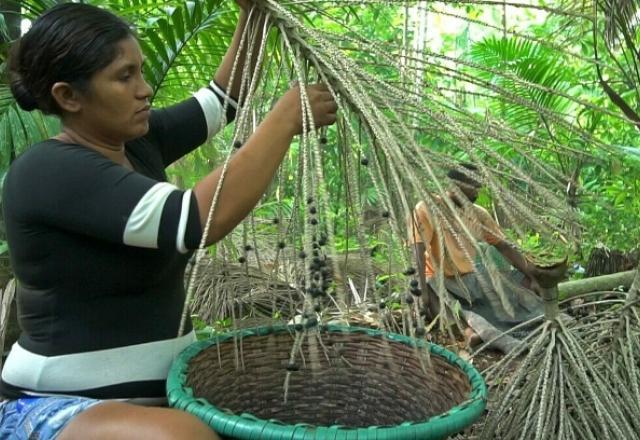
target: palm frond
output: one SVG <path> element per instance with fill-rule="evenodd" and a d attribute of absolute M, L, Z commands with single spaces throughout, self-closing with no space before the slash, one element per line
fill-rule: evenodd
<path fill-rule="evenodd" d="M 600 0 L 598 3 L 603 11 L 605 23 L 605 37 L 609 42 L 613 42 L 624 34 L 633 35 L 638 24 L 638 14 L 640 11 L 640 2 L 636 0 Z"/>
<path fill-rule="evenodd" d="M 176 96 L 177 87 L 171 87 L 171 84 L 181 84 L 183 89 L 200 87 L 211 79 L 214 68 L 206 67 L 218 65 L 224 54 L 234 28 L 235 15 L 226 3 L 219 0 L 209 0 L 197 2 L 185 1 L 178 3 L 174 2 L 164 5 L 157 2 L 146 2 L 143 7 L 129 8 L 124 12 L 134 18 L 139 30 L 141 45 L 146 61 L 146 77 L 154 91 L 154 96 L 162 102 L 169 102 L 184 98 L 184 90 L 180 96 Z"/>

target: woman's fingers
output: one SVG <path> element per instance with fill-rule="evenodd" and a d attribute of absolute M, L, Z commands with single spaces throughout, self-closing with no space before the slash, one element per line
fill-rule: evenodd
<path fill-rule="evenodd" d="M 322 84 L 315 84 L 307 87 L 307 93 L 314 121 L 316 127 L 320 127 L 333 124 L 336 121 L 338 106 L 332 95 L 326 85 Z"/>
<path fill-rule="evenodd" d="M 316 84 L 305 87 L 306 94 L 316 128 L 333 124 L 336 120 L 336 114 L 339 107 L 325 84 Z M 278 113 L 286 120 L 292 124 L 293 134 L 299 134 L 303 131 L 301 91 L 299 86 L 296 85 L 286 92 L 274 107 L 274 111 Z"/>
<path fill-rule="evenodd" d="M 320 103 L 314 108 L 313 106 L 312 108 L 314 120 L 316 127 L 320 127 L 333 124 L 336 120 L 337 116 L 337 104 L 332 100 L 330 101 L 325 101 Z"/>

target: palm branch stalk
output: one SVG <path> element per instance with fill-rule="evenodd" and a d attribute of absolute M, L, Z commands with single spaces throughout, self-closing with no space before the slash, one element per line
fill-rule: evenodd
<path fill-rule="evenodd" d="M 471 236 L 448 196 L 444 176 L 453 160 L 450 152 L 426 149 L 416 141 L 416 134 L 426 134 L 436 126 L 445 135 L 457 140 L 457 148 L 480 166 L 473 177 L 485 183 L 494 195 L 496 204 L 504 207 L 507 215 L 524 235 L 526 224 L 550 234 L 562 227 L 553 218 L 565 220 L 573 218 L 558 193 L 565 180 L 561 174 L 535 157 L 533 146 L 538 140 L 522 135 L 489 115 L 479 119 L 455 104 L 442 93 L 416 88 L 415 84 L 405 85 L 385 82 L 346 55 L 332 34 L 318 30 L 296 17 L 295 7 L 310 8 L 308 1 L 287 5 L 265 0 L 256 3 L 256 8 L 269 16 L 277 35 L 278 54 L 282 59 L 274 72 L 269 72 L 267 62 L 261 66 L 265 71 L 261 79 L 249 72 L 235 72 L 252 80 L 244 91 L 246 104 L 239 115 L 235 139 L 245 136 L 252 131 L 252 123 L 268 110 L 267 102 L 288 82 L 295 81 L 305 84 L 319 80 L 329 85 L 340 106 L 340 119 L 337 124 L 336 137 L 341 144 L 339 154 L 345 165 L 342 176 L 349 211 L 347 223 L 354 221 L 355 225 L 346 234 L 354 236 L 361 252 L 366 248 L 365 234 L 359 225 L 362 215 L 359 200 L 362 177 L 366 176 L 373 186 L 380 206 L 388 215 L 391 255 L 401 267 L 410 267 L 410 255 L 402 243 L 405 232 L 404 220 L 413 208 L 410 193 L 424 200 L 433 214 L 436 228 L 450 231 L 463 242 Z M 327 214 L 330 203 L 318 133 L 313 133 L 306 97 L 302 96 L 305 113 L 305 128 L 296 153 L 299 166 L 294 172 L 296 185 L 294 210 L 286 225 L 295 246 L 308 256 L 313 254 L 312 237 L 326 232 L 330 252 L 335 241 L 334 220 Z M 371 57 L 383 61 L 397 72 L 419 76 L 426 65 L 444 67 L 428 58 L 452 61 L 427 52 L 406 65 L 391 56 L 390 48 L 369 39 L 349 36 L 346 41 L 364 46 Z M 489 145 L 497 140 L 523 146 L 516 151 L 527 161 L 541 170 L 540 179 L 494 151 Z M 541 93 L 556 93 L 567 99 L 567 94 L 494 69 L 486 69 L 487 73 L 499 75 Z M 549 121 L 568 127 L 564 117 L 514 95 L 513 99 L 536 112 L 544 113 Z M 294 261 L 295 277 L 303 298 L 310 283 L 306 263 Z M 444 305 L 441 322 L 443 329 L 454 305 L 442 285 L 438 292 Z M 310 227 L 312 220 L 304 206 L 308 199 L 316 199 L 320 227 Z M 508 92 L 476 77 L 476 84 L 488 87 L 500 96 L 509 97 Z M 313 316 L 321 305 L 316 301 L 306 301 L 303 315 Z M 407 331 L 424 330 L 423 318 L 417 312 Z M 344 286 L 337 285 L 334 292 L 339 303 L 346 303 Z M 505 186 L 501 180 L 505 173 L 518 180 L 522 185 Z M 364 259 L 369 287 L 375 284 L 368 257 Z M 456 60 L 465 67 L 480 69 L 478 63 Z M 502 295 L 501 283 L 489 276 L 488 283 L 496 285 L 498 293 Z M 572 147 L 564 147 L 558 143 L 554 146 L 570 156 Z M 412 301 L 415 312 L 420 311 L 422 299 Z M 263 60 L 266 37 L 258 45 Z M 196 264 L 191 283 L 197 278 L 200 265 Z M 373 297 L 378 304 L 385 300 L 376 292 Z M 417 113 L 416 103 L 429 102 Z M 407 114 L 417 116 L 411 119 L 412 126 L 407 124 Z M 216 195 L 224 183 L 224 171 Z M 187 305 L 194 295 L 190 287 Z M 580 129 L 574 126 L 570 131 L 579 133 Z M 334 265 L 334 276 L 341 271 Z M 233 153 L 231 148 L 224 166 Z M 211 215 L 217 204 L 213 201 Z M 205 254 L 199 250 L 198 259 Z M 366 161 L 369 166 L 358 166 Z"/>
<path fill-rule="evenodd" d="M 616 392 L 612 390 L 612 377 L 599 370 L 597 362 L 584 351 L 585 344 L 582 335 L 592 329 L 594 324 L 569 320 L 561 314 L 557 299 L 557 288 L 543 290 L 545 305 L 545 320 L 521 343 L 520 348 L 509 354 L 486 372 L 487 381 L 492 384 L 495 401 L 480 434 L 481 439 L 545 439 L 549 438 L 566 439 L 638 439 L 638 431 L 621 405 Z"/>
<path fill-rule="evenodd" d="M 593 360 L 594 366 L 605 379 L 617 397 L 617 405 L 637 432 L 640 432 L 640 423 L 635 415 L 640 414 L 640 314 L 639 301 L 637 293 L 640 286 L 640 277 L 637 272 L 630 289 L 627 293 L 611 292 L 606 294 L 608 299 L 599 301 L 603 305 L 598 313 L 587 318 L 592 322 L 587 326 L 588 330 L 582 333 L 581 344 L 585 349 L 588 357 Z M 585 307 L 593 307 L 590 303 L 586 303 Z"/>

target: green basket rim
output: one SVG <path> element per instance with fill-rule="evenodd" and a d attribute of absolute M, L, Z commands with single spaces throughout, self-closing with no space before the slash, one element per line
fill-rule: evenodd
<path fill-rule="evenodd" d="M 374 439 L 379 440 L 420 439 L 441 439 L 460 431 L 469 426 L 479 418 L 485 409 L 488 393 L 484 380 L 478 371 L 470 364 L 444 348 L 424 340 L 373 329 L 339 325 L 321 325 L 321 331 L 349 333 L 362 333 L 372 336 L 379 336 L 411 346 L 429 347 L 431 353 L 439 356 L 465 373 L 471 385 L 471 391 L 468 399 L 446 412 L 419 422 L 406 422 L 393 426 L 376 426 L 352 428 L 337 425 L 333 426 L 316 426 L 305 424 L 285 424 L 277 420 L 266 420 L 244 413 L 240 415 L 222 411 L 204 399 L 194 397 L 192 389 L 184 385 L 188 366 L 190 359 L 206 348 L 236 337 L 262 336 L 281 332 L 295 333 L 293 326 L 275 325 L 243 329 L 225 333 L 206 340 L 198 341 L 185 348 L 172 364 L 167 381 L 167 394 L 169 405 L 189 412 L 197 416 L 221 435 L 244 440 L 270 439 L 305 440 L 311 439 L 322 440 Z"/>

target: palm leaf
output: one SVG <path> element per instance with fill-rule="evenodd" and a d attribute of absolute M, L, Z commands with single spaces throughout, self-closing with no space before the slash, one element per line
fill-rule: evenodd
<path fill-rule="evenodd" d="M 141 46 L 146 60 L 146 77 L 153 89 L 155 97 L 164 103 L 173 101 L 184 97 L 185 89 L 200 87 L 211 79 L 214 69 L 202 66 L 218 66 L 225 51 L 235 26 L 235 15 L 225 2 L 218 0 L 208 0 L 196 2 L 187 1 L 179 2 L 139 2 L 135 5 L 129 3 L 123 11 L 113 8 L 114 12 L 130 18 L 138 27 Z M 179 83 L 182 87 L 171 87 Z"/>
<path fill-rule="evenodd" d="M 605 19 L 605 36 L 609 42 L 613 42 L 623 34 L 633 35 L 638 24 L 638 13 L 640 10 L 640 1 L 636 0 L 601 0 L 598 3 L 603 12 Z"/>
<path fill-rule="evenodd" d="M 472 60 L 486 66 L 491 66 L 495 70 L 512 73 L 513 77 L 499 76 L 493 76 L 483 71 L 476 73 L 481 77 L 492 81 L 500 87 L 507 90 L 529 102 L 535 103 L 539 107 L 561 115 L 569 112 L 571 105 L 569 101 L 554 93 L 556 91 L 566 93 L 570 90 L 569 76 L 570 72 L 564 65 L 564 59 L 546 48 L 533 42 L 517 38 L 502 38 L 491 36 L 473 45 L 469 55 Z M 506 96 L 495 96 L 496 103 L 493 108 L 500 113 L 516 127 L 530 127 L 540 124 L 540 113 L 529 108 L 510 101 Z M 530 84 L 538 84 L 541 88 L 531 88 Z"/>

